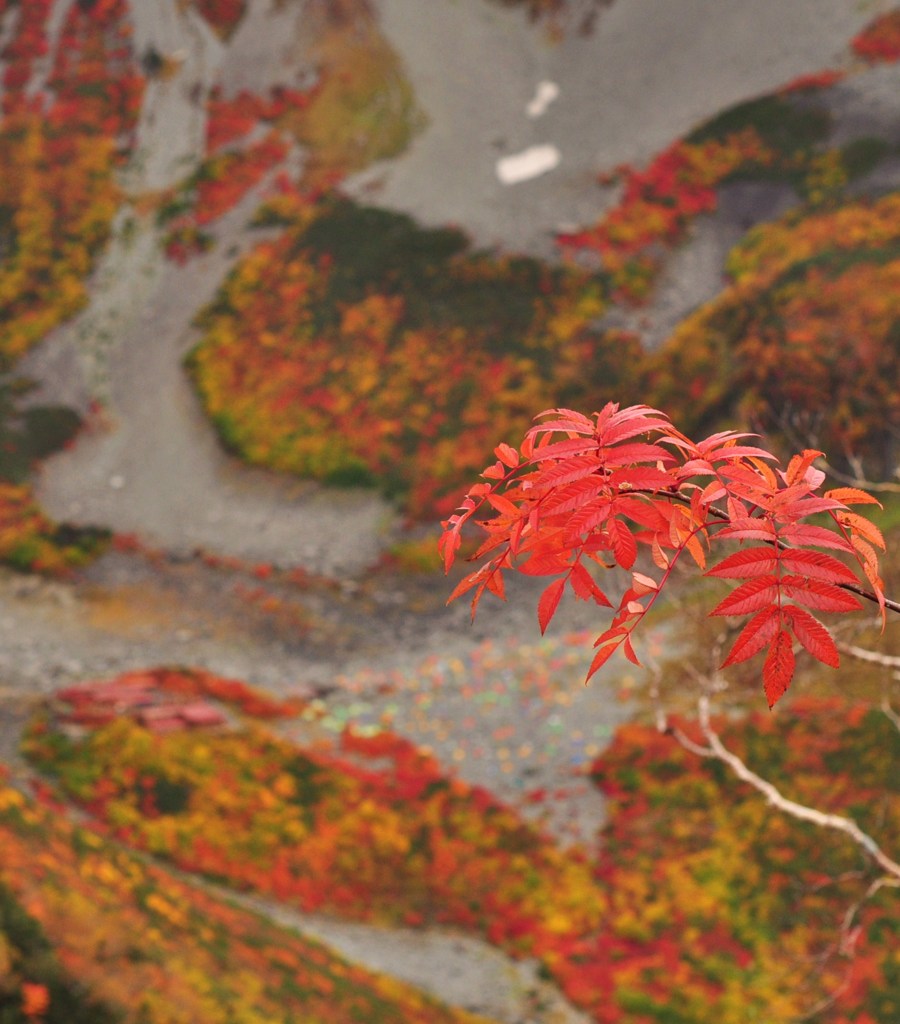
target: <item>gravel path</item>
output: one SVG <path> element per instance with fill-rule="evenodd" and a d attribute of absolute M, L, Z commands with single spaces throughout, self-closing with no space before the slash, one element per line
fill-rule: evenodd
<path fill-rule="evenodd" d="M 375 971 L 386 972 L 450 1004 L 487 1017 L 502 1024 L 589 1024 L 590 1018 L 570 1005 L 554 987 L 539 978 L 537 961 L 516 962 L 482 941 L 447 930 L 386 929 L 340 922 L 312 915 L 305 915 L 262 901 L 240 899 L 241 903 L 264 914 L 279 924 L 320 940 L 351 960 Z"/>
<path fill-rule="evenodd" d="M 355 574 L 375 561 L 395 518 L 387 504 L 371 492 L 326 490 L 312 484 L 249 469 L 223 453 L 183 371 L 182 359 L 199 337 L 191 323 L 243 252 L 261 236 L 245 228 L 260 199 L 258 189 L 216 225 L 217 245 L 212 252 L 181 267 L 165 260 L 160 233 L 152 220 L 127 209 L 120 214 L 111 244 L 93 277 L 88 307 L 71 324 L 56 332 L 21 364 L 21 372 L 44 383 L 34 400 L 63 402 L 85 410 L 91 400 L 101 400 L 109 412 L 105 424 L 83 434 L 75 447 L 45 462 L 37 486 L 39 500 L 52 516 L 78 524 L 101 524 L 122 533 L 137 533 L 148 543 L 182 554 L 201 547 L 251 560 L 335 574 Z M 199 16 L 174 0 L 136 5 L 135 48 L 178 57 L 175 75 L 150 81 L 139 121 L 136 155 L 125 181 L 134 193 L 173 185 L 198 165 L 203 156 L 205 121 L 202 101 L 226 59 L 226 51 Z M 260 39 L 296 40 L 295 67 L 283 69 L 286 80 L 305 71 L 301 3 L 262 17 L 263 3 L 252 9 L 256 34 L 239 33 L 227 53 L 227 71 L 258 64 Z"/>

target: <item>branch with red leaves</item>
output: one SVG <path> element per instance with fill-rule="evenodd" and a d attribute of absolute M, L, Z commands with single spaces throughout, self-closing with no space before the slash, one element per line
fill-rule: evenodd
<path fill-rule="evenodd" d="M 611 622 L 598 638 L 588 679 L 620 648 L 633 664 L 640 664 L 631 640 L 685 552 L 706 576 L 737 582 L 735 589 L 710 611 L 711 616 L 750 616 L 724 661 L 723 668 L 764 652 L 763 683 L 770 708 L 788 688 L 795 670 L 795 644 L 828 666 L 838 667 L 840 655 L 831 634 L 813 613 L 844 613 L 860 608 L 859 596 L 879 604 L 883 622 L 886 610 L 900 611 L 900 604 L 885 598 L 876 549 L 885 547 L 879 528 L 849 506 L 880 503 L 863 490 L 845 486 L 819 494 L 826 475 L 812 465 L 823 452 L 803 450 L 781 471 L 773 454 L 745 442 L 752 436 L 727 430 L 695 443 L 674 427 L 664 414 L 647 406 L 620 407 L 612 402 L 590 417 L 564 408 L 542 412 L 518 449 L 504 443 L 495 448 L 496 462 L 486 468 L 455 514 L 445 521 L 440 545 L 446 572 L 460 549 L 463 527 L 472 520 L 488 535 L 471 560 L 483 563 L 459 583 L 449 600 L 472 591 L 472 616 L 486 590 L 505 600 L 504 571 L 554 577 L 538 600 L 538 619 L 543 633 L 568 587 L 577 597 L 612 609 Z M 596 580 L 600 572 L 617 569 L 631 576 L 622 598 L 614 605 Z M 740 548 L 707 569 L 707 551 L 725 541 L 738 542 Z M 649 554 L 653 575 L 634 570 L 641 548 Z"/>

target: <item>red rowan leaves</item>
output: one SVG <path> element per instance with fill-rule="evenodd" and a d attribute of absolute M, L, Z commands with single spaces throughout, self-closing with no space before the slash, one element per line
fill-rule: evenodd
<path fill-rule="evenodd" d="M 770 648 L 764 663 L 763 672 L 764 689 L 770 709 L 784 693 L 787 689 L 793 676 L 795 664 L 791 636 L 786 630 L 780 630 Z"/>
<path fill-rule="evenodd" d="M 494 450 L 498 461 L 487 468 L 455 514 L 445 522 L 440 545 L 446 571 L 454 563 L 465 524 L 474 519 L 488 537 L 473 558 L 488 560 L 456 586 L 449 600 L 473 590 L 473 616 L 485 589 L 503 598 L 503 571 L 512 569 L 531 576 L 553 576 L 537 603 L 541 632 L 547 629 L 568 586 L 578 598 L 613 608 L 611 622 L 594 643 L 597 650 L 588 679 L 620 648 L 627 659 L 639 664 L 632 638 L 685 551 L 709 577 L 736 582 L 735 588 L 710 611 L 713 616 L 748 617 L 723 664 L 725 668 L 764 652 L 763 684 L 770 707 L 785 693 L 795 672 L 794 641 L 818 661 L 837 668 L 838 652 L 830 633 L 811 612 L 848 612 L 861 606 L 851 590 L 878 602 L 884 616 L 885 602 L 875 547 L 885 547 L 879 529 L 847 506 L 878 502 L 857 488 L 839 488 L 819 494 L 825 476 L 813 463 L 822 453 L 809 449 L 793 457 L 784 472 L 774 467 L 774 455 L 746 442 L 748 435 L 726 430 L 696 443 L 677 430 L 660 411 L 644 406 L 623 408 L 611 402 L 590 417 L 564 408 L 541 413 L 517 450 L 504 442 Z M 591 562 L 604 571 L 629 572 L 630 584 L 614 608 L 588 568 Z M 706 570 L 708 548 L 725 540 L 741 546 Z M 634 571 L 643 551 L 659 576 Z M 832 528 L 804 521 L 812 515 L 827 517 Z M 855 569 L 860 571 L 872 589 L 865 591 Z M 841 553 L 853 566 L 819 549 Z"/>
<path fill-rule="evenodd" d="M 551 583 L 544 591 L 539 601 L 538 608 L 538 615 L 541 633 L 544 633 L 560 602 L 566 581 L 564 577 Z"/>

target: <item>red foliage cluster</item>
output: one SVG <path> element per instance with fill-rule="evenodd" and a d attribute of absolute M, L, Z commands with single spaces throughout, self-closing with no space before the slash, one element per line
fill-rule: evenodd
<path fill-rule="evenodd" d="M 212 239 L 205 231 L 212 223 L 231 210 L 270 172 L 285 160 L 289 151 L 289 144 L 279 126 L 283 119 L 306 107 L 310 100 L 310 94 L 276 85 L 266 97 L 243 91 L 230 99 L 223 99 L 219 86 L 211 92 L 207 107 L 206 159 L 181 192 L 173 198 L 173 208 L 178 209 L 178 215 L 171 221 L 166 244 L 167 255 L 179 264 L 208 249 Z M 249 139 L 267 126 L 271 129 L 261 138 Z"/>
<path fill-rule="evenodd" d="M 227 36 L 235 29 L 243 16 L 246 8 L 246 0 L 194 0 L 195 5 L 200 14 L 222 35 Z"/>
<path fill-rule="evenodd" d="M 268 98 L 242 90 L 232 99 L 222 99 L 220 87 L 213 88 L 207 103 L 207 124 L 206 141 L 207 153 L 211 155 L 221 148 L 246 136 L 261 122 L 273 123 L 292 110 L 303 110 L 311 99 L 310 94 L 280 86 L 272 87 Z"/>
<path fill-rule="evenodd" d="M 3 89 L 14 95 L 27 84 L 31 76 L 33 62 L 46 54 L 48 50 L 45 28 L 49 11 L 53 4 L 53 0 L 35 0 L 27 5 L 19 5 L 18 22 L 15 35 L 7 44 L 3 50 L 2 55 L 7 64 L 3 77 Z M 13 5 L 4 2 L 0 7 L 0 13 L 6 13 L 6 8 Z M 4 97 L 4 111 L 8 110 L 8 102 Z"/>
<path fill-rule="evenodd" d="M 148 737 L 129 720 L 121 720 L 77 740 L 33 730 L 26 751 L 122 841 L 150 850 L 180 866 L 302 907 L 385 924 L 446 924 L 484 937 L 514 955 L 536 958 L 573 1002 L 599 1024 L 673 1019 L 720 1024 L 799 1019 L 821 992 L 839 992 L 830 1018 L 835 1024 L 894 1019 L 876 1012 L 892 963 L 889 895 L 869 901 L 859 912 L 860 929 L 851 964 L 835 950 L 835 923 L 867 888 L 855 846 L 772 813 L 764 799 L 651 727 L 628 724 L 592 768 L 595 781 L 610 800 L 608 824 L 596 855 L 557 848 L 484 791 L 443 775 L 434 760 L 397 736 L 343 733 L 340 751 L 300 748 L 260 730 Z M 797 703 L 795 715 L 763 715 L 715 723 L 728 746 L 749 764 L 766 765 L 775 783 L 789 796 L 839 814 L 852 810 L 866 829 L 893 846 L 900 822 L 894 793 L 896 731 L 884 715 L 835 703 Z M 684 731 L 697 735 L 691 722 L 679 722 Z"/>
<path fill-rule="evenodd" d="M 293 702 L 276 700 L 238 680 L 227 679 L 206 671 L 197 669 L 160 669 L 151 673 L 161 688 L 167 692 L 189 697 L 206 697 L 228 705 L 251 717 L 261 719 L 274 719 L 295 716 L 298 706 Z"/>
<path fill-rule="evenodd" d="M 55 699 L 64 707 L 59 717 L 63 721 L 90 727 L 105 725 L 120 717 L 132 718 L 153 732 L 165 733 L 187 728 L 219 726 L 226 724 L 226 718 L 210 700 L 227 705 L 248 716 L 260 719 L 271 719 L 294 716 L 296 705 L 274 700 L 239 681 L 225 679 L 201 670 L 155 669 L 125 673 L 108 682 L 73 685 L 58 692 Z"/>
<path fill-rule="evenodd" d="M 362 768 L 355 771 L 353 761 L 342 762 L 343 769 L 377 788 L 382 798 L 394 800 L 418 800 L 435 784 L 446 784 L 446 777 L 437 761 L 400 735 L 386 731 L 365 735 L 348 726 L 341 733 L 340 748 L 343 753 L 365 761 L 382 762 L 375 771 Z M 494 804 L 494 800 L 487 791 L 479 787 L 473 787 L 469 794 L 477 803 Z M 389 766 L 384 769 L 383 762 L 387 762 Z"/>
<path fill-rule="evenodd" d="M 799 76 L 778 89 L 780 95 L 827 88 L 843 80 L 846 76 L 846 72 L 838 69 L 827 69 L 822 71 Z"/>
<path fill-rule="evenodd" d="M 888 478 L 894 469 L 893 439 L 900 412 L 900 396 L 894 384 L 900 371 L 897 325 L 900 320 L 900 192 L 872 201 L 854 201 L 759 226 L 729 255 L 731 285 L 681 322 L 665 345 L 646 359 L 648 396 L 689 431 L 708 430 L 720 422 L 746 423 L 795 445 L 798 436 L 812 447 L 828 449 L 835 466 L 848 472 L 849 465 L 840 461 L 845 452 L 862 459 L 868 479 Z"/>
<path fill-rule="evenodd" d="M 900 59 L 900 7 L 877 17 L 858 35 L 852 40 L 852 48 L 857 55 L 870 62 L 892 62 Z"/>
<path fill-rule="evenodd" d="M 132 142 L 131 133 L 136 123 L 143 93 L 143 79 L 136 69 L 130 41 L 131 31 L 125 0 L 98 0 L 86 13 L 76 4 L 64 25 L 57 47 L 57 56 L 48 86 L 57 98 L 48 113 L 50 124 L 58 130 L 60 140 L 78 138 L 80 133 L 103 136 L 115 141 L 120 150 L 126 151 Z"/>
<path fill-rule="evenodd" d="M 79 309 L 86 299 L 85 280 L 107 236 L 120 199 L 114 173 L 130 146 L 142 93 L 142 81 L 133 59 L 125 0 L 55 5 L 64 16 L 50 35 L 51 0 L 1 4 L 5 42 L 0 57 L 4 61 L 0 130 L 0 361 L 5 371 L 34 344 Z M 98 540 L 85 534 L 74 543 L 39 511 L 29 487 L 0 482 L 0 559 L 19 568 L 55 572 L 88 559 Z"/>
<path fill-rule="evenodd" d="M 51 55 L 46 36 L 47 4 L 22 4 L 14 11 L 13 32 L 3 54 L 8 63 L 2 101 L 3 119 L 0 129 L 0 205 L 13 214 L 2 230 L 8 250 L 0 276 L 0 351 L 13 359 L 79 307 L 84 298 L 83 279 L 99 246 L 105 241 L 119 197 L 111 174 L 129 142 L 141 96 L 141 79 L 135 72 L 129 42 L 129 28 L 124 0 L 108 0 L 88 13 L 77 3 L 70 8 Z"/>
<path fill-rule="evenodd" d="M 197 183 L 197 200 L 193 215 L 197 224 L 202 226 L 218 218 L 231 209 L 261 180 L 265 173 L 284 159 L 287 154 L 287 145 L 278 134 L 272 133 L 239 154 L 225 154 L 215 161 Z"/>
<path fill-rule="evenodd" d="M 58 804 L 35 803 L 3 782 L 4 770 L 0 767 L 0 1003 L 6 1024 L 45 1021 L 55 1024 L 100 1024 L 246 1021 L 274 1024 L 378 1024 L 475 1024 L 476 1018 L 464 1011 L 448 1009 L 418 991 L 349 963 L 321 944 L 278 927 L 263 918 L 101 839 L 96 832 L 74 826 Z M 140 790 L 152 793 L 161 776 L 134 778 Z"/>
<path fill-rule="evenodd" d="M 554 615 L 567 585 L 578 598 L 613 607 L 587 566 L 624 569 L 632 578 L 614 611 L 610 626 L 597 638 L 589 677 L 620 648 L 631 662 L 639 664 L 631 639 L 686 551 L 703 571 L 710 541 L 760 542 L 727 557 L 705 572 L 708 576 L 745 581 L 711 611 L 710 615 L 751 616 L 723 664 L 742 662 L 765 649 L 764 686 L 770 708 L 784 694 L 795 672 L 794 640 L 820 661 L 836 668 L 839 655 L 828 631 L 810 612 L 845 612 L 861 607 L 851 590 L 861 591 L 856 573 L 835 557 L 814 549 L 827 548 L 852 557 L 885 609 L 875 545 L 885 547 L 878 527 L 848 509 L 848 504 L 878 503 L 866 493 L 849 487 L 818 493 L 826 475 L 811 466 L 821 452 L 808 450 L 793 458 L 784 472 L 771 467 L 774 455 L 741 442 L 748 436 L 727 430 L 696 443 L 677 430 L 661 412 L 642 405 L 624 409 L 611 402 L 590 417 L 562 408 L 541 413 L 518 451 L 505 443 L 496 448 L 497 461 L 483 472 L 484 481 L 471 488 L 459 512 L 446 521 L 441 546 L 448 571 L 462 542 L 461 529 L 483 507 L 495 511 L 494 517 L 478 523 L 489 535 L 472 558 L 487 560 L 458 584 L 450 599 L 474 589 L 473 614 L 485 590 L 505 598 L 503 570 L 515 569 L 530 576 L 556 576 L 540 597 L 538 615 L 542 632 Z M 660 574 L 658 579 L 634 569 L 642 545 Z M 804 521 L 821 513 L 830 520 L 831 529 Z"/>
<path fill-rule="evenodd" d="M 565 249 L 590 249 L 600 254 L 605 268 L 613 275 L 622 297 L 639 298 L 644 280 L 652 271 L 652 247 L 659 244 L 670 245 L 680 240 L 689 224 L 698 214 L 716 209 L 715 187 L 726 177 L 745 165 L 769 165 L 774 157 L 752 128 L 731 134 L 722 140 L 713 139 L 700 143 L 677 142 L 661 153 L 642 171 L 623 165 L 617 172 L 624 180 L 624 193 L 613 209 L 593 227 L 559 235 L 558 242 Z"/>
<path fill-rule="evenodd" d="M 288 151 L 287 145 L 279 133 L 273 132 L 241 152 L 223 152 L 205 162 L 195 181 L 193 201 L 189 212 L 175 219 L 171 224 L 166 243 L 166 254 L 179 264 L 208 247 L 208 236 L 203 232 L 206 227 L 232 209 L 262 180 L 265 175 L 284 160 Z"/>

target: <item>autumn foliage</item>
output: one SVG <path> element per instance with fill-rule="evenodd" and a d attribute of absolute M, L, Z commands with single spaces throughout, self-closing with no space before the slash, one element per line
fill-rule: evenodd
<path fill-rule="evenodd" d="M 856 848 L 846 837 L 824 836 L 771 811 L 765 800 L 653 727 L 629 723 L 590 768 L 609 804 L 601 843 L 564 850 L 484 790 L 447 775 L 432 757 L 395 734 L 344 731 L 337 749 L 288 742 L 264 729 L 155 735 L 126 717 L 76 736 L 35 725 L 27 753 L 123 844 L 140 847 L 182 867 L 299 907 L 381 923 L 440 923 L 480 936 L 514 956 L 535 958 L 571 1001 L 598 1024 L 683 1020 L 699 1024 L 744 1024 L 753 1017 L 781 1024 L 801 1018 L 825 994 L 834 993 L 830 1024 L 892 1024 L 896 1017 L 896 927 L 890 893 L 880 893 L 860 909 L 854 957 L 849 961 L 838 951 L 834 925 L 869 885 Z M 227 1019 L 204 982 L 210 948 L 237 973 L 223 1001 L 261 998 L 245 972 L 254 971 L 287 1019 L 298 1010 L 292 998 L 331 999 L 329 1021 L 342 1021 L 343 1000 L 368 998 L 365 973 L 353 968 L 353 986 L 323 987 L 318 968 L 336 968 L 280 937 L 285 958 L 274 954 L 261 924 L 150 865 L 141 865 L 93 833 L 75 832 L 55 809 L 52 830 L 47 812 L 0 784 L 0 841 L 5 855 L 0 880 L 16 888 L 51 935 L 67 967 L 99 996 L 118 1001 L 137 971 L 156 996 L 142 1020 L 162 1024 L 172 1003 L 186 999 L 198 1019 Z M 752 766 L 765 766 L 783 793 L 839 814 L 851 812 L 885 845 L 896 845 L 900 810 L 894 781 L 900 735 L 885 715 L 843 702 L 796 699 L 790 716 L 761 713 L 715 723 L 730 748 Z M 371 1012 L 346 1020 L 420 1020 L 397 1009 L 381 1018 Z M 298 985 L 288 1002 L 279 978 L 288 969 Z M 693 722 L 678 720 L 680 729 L 697 736 Z M 282 1020 L 267 998 L 267 1019 Z"/>
<path fill-rule="evenodd" d="M 360 1021 L 400 1024 L 486 1024 L 483 1018 L 445 1007 L 408 986 L 345 961 L 321 943 L 277 926 L 188 882 L 69 822 L 44 790 L 38 801 L 13 788 L 0 768 L 0 1017 L 10 1024 L 173 1024 L 178 1020 L 216 1024 L 237 1020 L 273 1024 L 353 1024 Z"/>
<path fill-rule="evenodd" d="M 856 54 L 870 63 L 883 62 L 892 62 L 900 59 L 900 7 L 876 17 L 853 41 L 852 48 Z"/>
<path fill-rule="evenodd" d="M 752 424 L 769 436 L 827 449 L 839 467 L 846 452 L 858 456 L 873 478 L 892 475 L 900 401 L 895 384 L 900 368 L 900 194 L 891 193 L 874 201 L 852 200 L 758 226 L 729 254 L 730 285 L 684 320 L 661 350 L 647 357 L 648 393 L 688 430 L 709 429 L 722 420 Z M 822 395 L 828 395 L 827 416 L 823 409 Z"/>
<path fill-rule="evenodd" d="M 222 36 L 226 37 L 234 31 L 244 15 L 246 6 L 246 0 L 195 0 L 196 8 L 203 18 Z"/>
<path fill-rule="evenodd" d="M 130 13 L 124 0 L 55 5 L 49 0 L 20 3 L 0 0 L 2 81 L 0 104 L 0 367 L 7 373 L 21 356 L 87 303 L 87 278 L 109 237 L 122 197 L 116 178 L 131 149 L 144 88 L 131 45 Z M 30 487 L 19 478 L 0 478 L 0 560 L 21 569 L 55 572 L 86 562 L 97 547 L 96 537 L 77 538 L 71 530 L 60 528 L 39 511 Z"/>
<path fill-rule="evenodd" d="M 441 543 L 446 571 L 450 569 L 461 543 L 463 526 L 483 509 L 494 514 L 478 523 L 488 536 L 473 558 L 484 563 L 458 583 L 450 599 L 473 590 L 473 615 L 485 590 L 505 598 L 503 573 L 513 568 L 529 576 L 554 576 L 538 602 L 540 630 L 546 630 L 567 587 L 578 597 L 612 609 L 611 624 L 599 635 L 589 677 L 620 649 L 634 664 L 640 664 L 631 639 L 686 552 L 705 576 L 742 582 L 710 611 L 711 616 L 748 617 L 722 667 L 765 653 L 763 683 L 770 708 L 785 693 L 795 672 L 795 644 L 821 662 L 836 668 L 840 660 L 833 638 L 813 612 L 844 613 L 860 608 L 859 593 L 886 607 L 875 548 L 885 546 L 879 529 L 848 506 L 879 503 L 864 491 L 845 487 L 819 493 L 826 475 L 812 465 L 821 452 L 807 449 L 793 458 L 784 471 L 773 467 L 774 455 L 746 442 L 748 436 L 727 430 L 694 443 L 657 410 L 642 405 L 623 408 L 611 403 L 590 417 L 564 408 L 541 413 L 518 450 L 505 443 L 496 448 L 497 461 L 485 469 L 482 481 L 471 488 L 458 512 L 445 521 Z M 616 604 L 594 579 L 597 570 L 620 569 L 630 577 Z M 739 541 L 740 549 L 707 567 L 707 550 L 723 541 Z M 649 557 L 649 565 L 637 561 L 642 548 Z M 850 558 L 848 564 L 826 550 Z M 820 516 L 826 525 L 808 520 Z M 872 589 L 864 590 L 860 574 Z"/>
<path fill-rule="evenodd" d="M 343 200 L 313 203 L 293 191 L 270 203 L 269 212 L 289 223 L 281 238 L 260 245 L 240 263 L 213 305 L 202 314 L 203 337 L 188 363 L 204 405 L 228 447 L 252 462 L 336 484 L 375 484 L 403 501 L 407 511 L 416 518 L 452 512 L 456 491 L 478 468 L 493 435 L 525 429 L 530 411 L 552 400 L 581 401 L 587 378 L 621 379 L 634 356 L 634 346 L 601 343 L 591 321 L 604 309 L 596 277 L 574 268 L 550 268 L 533 259 L 473 252 L 459 230 L 419 228 L 410 218 Z"/>
<path fill-rule="evenodd" d="M 48 22 L 52 5 L 46 0 L 11 7 L 6 23 L 13 29 L 0 55 L 5 59 L 0 136 L 0 359 L 5 367 L 81 307 L 86 300 L 85 279 L 101 246 L 106 242 L 120 198 L 114 174 L 129 149 L 144 85 L 133 64 L 126 5 L 120 0 L 88 5 L 76 4 L 69 8 L 54 50 L 49 49 Z M 42 60 L 50 63 L 42 99 L 34 95 Z M 0 14 L 9 5 L 0 2 Z"/>

